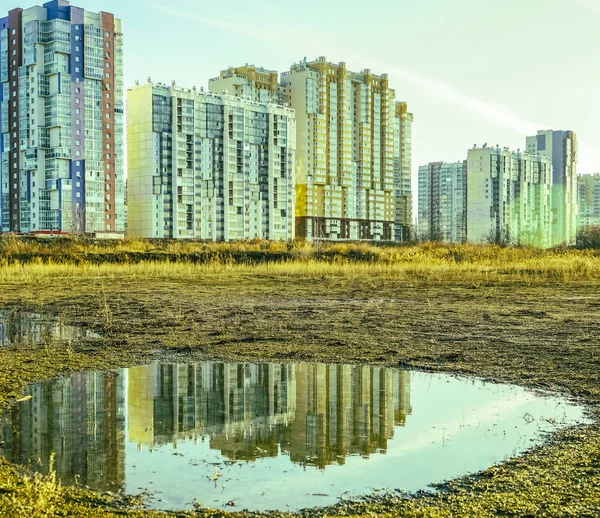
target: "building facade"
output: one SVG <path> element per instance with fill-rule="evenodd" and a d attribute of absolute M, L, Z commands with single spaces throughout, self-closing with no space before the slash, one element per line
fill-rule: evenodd
<path fill-rule="evenodd" d="M 294 238 L 294 202 L 295 118 L 293 110 L 281 106 L 170 85 L 148 83 L 128 90 L 128 234 L 135 237 L 197 239 L 224 241 L 254 239 L 289 240 Z"/>
<path fill-rule="evenodd" d="M 298 63 L 280 77 L 284 98 L 297 114 L 297 138 L 296 182 L 297 188 L 296 221 L 298 235 L 309 240 L 368 240 L 391 241 L 395 237 L 394 151 L 395 92 L 390 89 L 387 75 L 376 76 L 367 69 L 359 73 L 348 71 L 344 63 L 334 64 L 321 57 L 315 61 Z"/>
<path fill-rule="evenodd" d="M 5 232 L 61 232 L 104 234 L 122 234 L 124 230 L 123 155 L 123 81 L 121 21 L 108 12 L 93 13 L 71 5 L 65 0 L 54 0 L 39 7 L 12 10 L 6 18 L 0 18 L 0 101 L 1 110 L 0 133 L 0 198 L 1 230 Z"/>
<path fill-rule="evenodd" d="M 418 204 L 418 223 L 419 233 L 422 239 L 452 243 L 461 243 L 466 241 L 466 193 L 467 187 L 466 162 L 462 161 L 454 163 L 448 163 L 438 162 L 419 167 Z"/>
<path fill-rule="evenodd" d="M 485 147 L 469 149 L 467 164 L 467 241 L 475 243 L 490 242 L 548 247 L 552 245 L 552 160 L 544 155 L 510 151 L 506 149 Z"/>
<path fill-rule="evenodd" d="M 588 175 L 579 175 L 578 179 L 579 201 L 578 229 L 581 230 L 586 228 L 595 227 L 600 228 L 600 173 Z"/>
<path fill-rule="evenodd" d="M 527 137 L 526 143 L 528 152 L 541 154 L 551 159 L 553 168 L 552 207 L 552 245 L 571 245 L 575 243 L 577 228 L 578 197 L 577 176 L 578 143 L 575 133 L 571 131 L 564 131 L 542 130 L 535 136 Z"/>
<path fill-rule="evenodd" d="M 231 67 L 225 70 L 221 71 L 220 76 L 209 81 L 209 90 L 214 93 L 219 94 L 230 95 L 257 102 L 283 104 L 283 101 L 279 94 L 280 89 L 277 71 L 268 70 L 252 65 L 245 65 L 241 67 Z"/>

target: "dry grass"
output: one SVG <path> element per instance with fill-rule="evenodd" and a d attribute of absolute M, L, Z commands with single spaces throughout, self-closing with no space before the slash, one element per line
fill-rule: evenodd
<path fill-rule="evenodd" d="M 106 339 L 91 343 L 74 343 L 72 351 L 58 343 L 49 348 L 0 349 L 0 408 L 21 395 L 24 384 L 71 371 L 131 366 L 150 359 L 151 351 L 242 361 L 292 361 L 301 360 L 371 364 L 449 371 L 560 391 L 588 402 L 598 416 L 600 405 L 598 318 L 600 283 L 600 258 L 597 252 L 560 249 L 549 251 L 521 248 L 428 245 L 404 247 L 377 247 L 366 245 L 325 245 L 317 247 L 298 243 L 245 243 L 223 244 L 126 242 L 116 243 L 0 241 L 0 305 L 60 313 L 65 321 L 105 332 Z M 555 443 L 474 477 L 451 482 L 440 495 L 314 511 L 316 515 L 401 516 L 600 516 L 600 428 L 596 425 L 563 433 Z M 48 516 L 145 515 L 142 511 L 117 509 L 109 498 L 77 489 L 61 487 L 49 478 L 24 477 L 16 468 L 0 461 L 0 515 L 29 517 L 29 509 L 45 507 L 37 495 L 48 501 Z"/>

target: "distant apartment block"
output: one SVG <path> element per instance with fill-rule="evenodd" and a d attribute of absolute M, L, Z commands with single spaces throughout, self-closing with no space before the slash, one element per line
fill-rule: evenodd
<path fill-rule="evenodd" d="M 1 230 L 5 232 L 50 232 L 54 231 L 116 235 L 124 232 L 123 153 L 123 113 L 122 44 L 121 21 L 108 12 L 95 13 L 70 5 L 66 0 L 54 0 L 39 7 L 11 10 L 6 18 L 0 18 L 0 200 Z"/>
<path fill-rule="evenodd" d="M 579 229 L 594 227 L 600 227 L 600 173 L 589 175 L 579 175 L 578 179 L 579 201 Z"/>
<path fill-rule="evenodd" d="M 270 103 L 261 103 L 236 97 L 182 88 L 173 84 L 168 86 L 149 82 L 128 91 L 128 231 L 131 236 L 149 238 L 173 238 L 224 241 L 254 239 L 289 240 L 294 238 L 294 200 L 295 118 L 293 110 Z"/>
<path fill-rule="evenodd" d="M 484 146 L 485 147 L 469 149 L 467 163 L 467 240 L 474 243 L 499 242 L 514 244 L 524 244 L 547 247 L 552 245 L 552 161 L 547 156 Z"/>
<path fill-rule="evenodd" d="M 571 131 L 539 131 L 536 136 L 527 137 L 527 151 L 531 153 L 539 153 L 551 159 L 553 167 L 552 207 L 552 245 L 570 245 L 575 243 L 577 228 L 578 193 L 577 184 L 577 165 L 578 147 L 576 135 Z"/>
<path fill-rule="evenodd" d="M 466 241 L 466 197 L 467 183 L 466 168 L 468 164 L 464 161 L 453 163 L 435 162 L 419 168 L 418 183 L 418 227 L 420 236 L 424 239 L 452 243 L 460 243 Z"/>

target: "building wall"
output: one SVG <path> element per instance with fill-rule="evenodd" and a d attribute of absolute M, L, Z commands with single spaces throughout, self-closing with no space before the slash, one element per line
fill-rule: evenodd
<path fill-rule="evenodd" d="M 120 233 L 124 232 L 122 54 L 121 22 L 109 13 L 92 13 L 73 6 L 64 0 L 54 0 L 41 7 L 11 11 L 8 17 L 0 19 L 0 101 L 2 108 L 0 147 L 0 207 L 2 231 L 32 232 L 47 231 L 102 233 Z"/>
<path fill-rule="evenodd" d="M 413 114 L 408 112 L 407 104 L 403 102 L 397 102 L 395 107 L 394 160 L 394 187 L 395 209 L 395 241 L 400 242 L 409 239 L 413 223 L 412 165 L 412 124 L 414 120 Z"/>
<path fill-rule="evenodd" d="M 578 226 L 579 230 L 589 227 L 600 227 L 600 172 L 592 175 L 579 175 L 578 179 L 579 201 Z"/>
<path fill-rule="evenodd" d="M 574 244 L 577 230 L 578 195 L 577 180 L 577 165 L 578 147 L 576 135 L 571 131 L 542 131 L 535 136 L 527 137 L 526 143 L 528 152 L 541 154 L 552 159 L 553 169 L 552 207 L 553 216 L 552 225 L 553 245 Z"/>
<path fill-rule="evenodd" d="M 279 90 L 278 77 L 277 72 L 250 65 L 246 65 L 241 67 L 231 67 L 221 72 L 219 78 L 214 78 L 209 81 L 209 90 L 214 93 L 219 94 L 226 94 L 243 98 L 247 100 L 264 103 L 273 102 L 277 104 L 282 104 L 278 94 Z"/>
<path fill-rule="evenodd" d="M 129 194 L 129 231 L 132 236 L 214 240 L 223 241 L 252 239 L 289 240 L 294 238 L 293 210 L 294 204 L 295 117 L 293 110 L 272 104 L 259 103 L 234 97 L 150 83 L 130 90 L 128 94 Z"/>
<path fill-rule="evenodd" d="M 475 243 L 483 243 L 492 241 L 548 247 L 552 245 L 552 214 L 551 210 L 552 190 L 552 160 L 542 155 L 510 151 L 506 149 L 482 147 L 469 150 L 467 164 L 467 241 Z"/>
<path fill-rule="evenodd" d="M 459 243 L 466 240 L 466 163 L 463 161 L 454 163 L 431 163 L 426 166 L 419 167 L 419 188 L 418 192 L 419 228 L 420 234 L 424 239 L 444 241 L 450 243 Z"/>
<path fill-rule="evenodd" d="M 298 149 L 296 170 L 298 198 L 296 211 L 298 235 L 309 240 L 393 240 L 395 236 L 396 205 L 394 197 L 394 161 L 395 93 L 390 89 L 387 75 L 376 76 L 368 70 L 358 73 L 348 71 L 344 63 L 332 64 L 322 57 L 315 61 L 297 64 L 281 76 L 281 92 L 285 100 L 297 112 L 298 136 Z"/>

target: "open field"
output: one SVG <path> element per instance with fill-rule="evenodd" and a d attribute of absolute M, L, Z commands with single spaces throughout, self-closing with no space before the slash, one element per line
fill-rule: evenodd
<path fill-rule="evenodd" d="M 379 247 L 344 245 L 318 246 L 256 243 L 235 245 L 131 242 L 117 243 L 80 243 L 67 240 L 41 241 L 0 240 L 0 307 L 56 312 L 67 322 L 104 332 L 104 338 L 71 344 L 49 343 L 44 346 L 0 348 L 0 409 L 4 409 L 22 394 L 25 384 L 75 370 L 112 368 L 139 364 L 155 358 L 187 356 L 212 359 L 294 361 L 299 360 L 371 364 L 448 371 L 559 391 L 589 403 L 597 423 L 560 433 L 546 446 L 475 476 L 449 482 L 439 494 L 345 506 L 307 512 L 312 515 L 463 516 L 600 516 L 600 331 L 600 257 L 599 252 L 463 246 Z M 51 478 L 27 477 L 16 467 L 0 461 L 0 508 L 9 516 L 145 516 L 160 515 L 125 508 L 131 501 L 58 486 Z"/>

